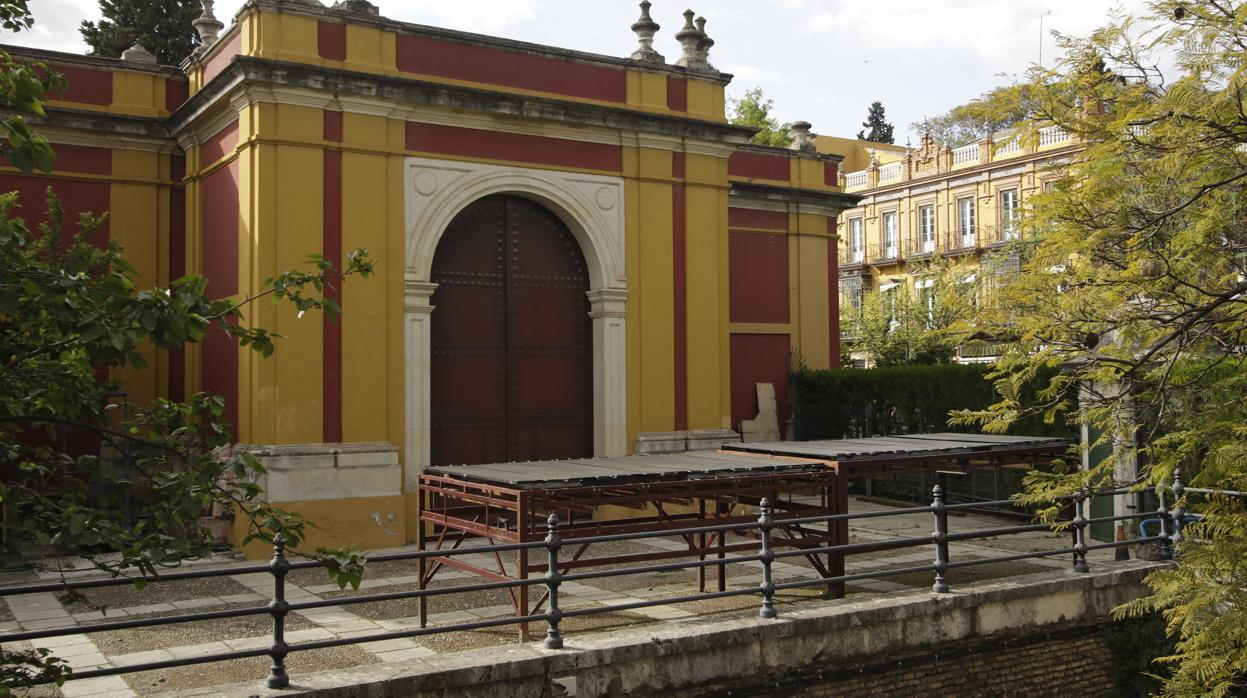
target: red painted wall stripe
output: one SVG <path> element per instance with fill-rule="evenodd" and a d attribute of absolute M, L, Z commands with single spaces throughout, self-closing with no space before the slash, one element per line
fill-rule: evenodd
<path fill-rule="evenodd" d="M 185 177 L 185 156 L 180 154 L 171 155 L 170 166 L 170 177 L 175 182 L 181 182 Z"/>
<path fill-rule="evenodd" d="M 210 165 L 216 162 L 235 149 L 238 143 L 238 130 L 239 126 L 237 121 L 233 121 L 216 134 L 211 137 L 201 145 L 201 165 Z"/>
<path fill-rule="evenodd" d="M 343 136 L 343 117 L 342 112 L 327 110 L 323 112 L 323 139 L 327 141 L 341 143 Z"/>
<path fill-rule="evenodd" d="M 824 183 L 828 186 L 838 186 L 838 165 L 834 162 L 829 161 L 824 163 Z"/>
<path fill-rule="evenodd" d="M 113 96 L 113 77 L 112 72 L 65 65 L 49 65 L 51 69 L 62 74 L 68 82 L 64 93 L 54 92 L 50 95 L 52 99 L 64 101 L 106 106 L 111 105 Z"/>
<path fill-rule="evenodd" d="M 758 410 L 756 383 L 772 383 L 775 389 L 779 426 L 782 432 L 786 425 L 789 413 L 787 373 L 788 356 L 790 349 L 790 336 L 786 334 L 730 334 L 731 414 L 733 428 L 738 428 L 741 420 L 754 418 Z"/>
<path fill-rule="evenodd" d="M 685 153 L 679 152 L 674 152 L 672 155 L 672 177 L 678 179 L 684 179 L 686 175 L 686 166 Z"/>
<path fill-rule="evenodd" d="M 112 151 L 107 148 L 100 148 L 84 146 L 60 144 L 53 144 L 53 149 L 56 155 L 56 160 L 54 166 L 54 171 L 104 175 L 111 175 Z"/>
<path fill-rule="evenodd" d="M 165 80 L 165 104 L 167 111 L 173 112 L 189 99 L 189 83 L 184 79 L 170 78 Z"/>
<path fill-rule="evenodd" d="M 828 279 L 829 305 L 830 361 L 829 365 L 833 368 L 839 368 L 841 355 L 839 305 L 838 242 L 835 237 L 837 230 L 837 220 L 834 216 L 827 219 L 828 234 L 833 236 L 828 241 Z"/>
<path fill-rule="evenodd" d="M 789 268 L 788 239 L 787 235 L 766 235 L 751 233 L 729 233 L 729 318 L 731 322 L 750 323 L 788 323 L 790 318 L 789 299 Z"/>
<path fill-rule="evenodd" d="M 231 296 L 238 292 L 239 211 L 238 160 L 233 161 L 205 177 L 201 185 L 201 254 L 203 261 L 203 274 L 208 280 L 207 294 L 214 299 Z M 226 401 L 225 414 L 236 435 L 239 361 L 237 342 L 220 330 L 212 330 L 202 342 L 201 383 L 203 390 L 222 396 Z"/>
<path fill-rule="evenodd" d="M 396 63 L 399 70 L 456 79 L 621 103 L 626 102 L 626 74 L 624 70 L 522 53 L 410 35 L 399 34 L 396 43 Z"/>
<path fill-rule="evenodd" d="M 667 105 L 670 110 L 683 112 L 687 110 L 687 79 L 668 76 L 667 81 Z"/>
<path fill-rule="evenodd" d="M 169 281 L 174 281 L 185 275 L 186 246 L 185 229 L 185 190 L 181 187 L 173 187 L 169 189 L 170 205 L 169 209 L 170 223 L 169 248 Z M 183 349 L 169 351 L 168 362 L 169 399 L 179 402 L 185 400 L 185 356 Z"/>
<path fill-rule="evenodd" d="M 729 175 L 751 178 L 771 179 L 786 182 L 790 180 L 790 172 L 789 158 L 785 156 L 776 156 L 750 152 L 735 152 L 729 158 Z"/>
<path fill-rule="evenodd" d="M 225 69 L 236 55 L 240 53 L 241 45 L 241 29 L 234 31 L 222 42 L 209 59 L 205 62 L 203 70 L 203 84 L 207 84 L 210 80 Z"/>
<path fill-rule="evenodd" d="M 103 181 L 87 181 L 58 177 L 49 177 L 18 174 L 0 174 L 0 192 L 16 192 L 19 206 L 12 214 L 23 219 L 32 230 L 47 220 L 46 190 L 51 187 L 61 202 L 64 212 L 63 233 L 73 234 L 78 231 L 77 222 L 81 213 L 89 212 L 97 216 L 107 211 L 110 205 L 110 184 Z M 93 243 L 102 248 L 107 245 L 109 239 L 110 219 L 106 219 L 93 238 Z"/>
<path fill-rule="evenodd" d="M 622 148 L 618 146 L 544 137 L 408 122 L 406 128 L 406 146 L 408 150 L 502 160 L 619 172 L 622 168 Z"/>
<path fill-rule="evenodd" d="M 346 56 L 346 24 L 340 23 L 318 21 L 318 53 L 321 58 L 338 61 L 344 60 Z"/>
<path fill-rule="evenodd" d="M 323 354 L 322 397 L 323 413 L 322 440 L 328 443 L 337 443 L 342 441 L 342 336 L 340 319 L 331 319 L 326 313 L 323 317 Z M 323 193 L 323 255 L 337 270 L 341 268 L 342 223 L 342 164 L 340 151 L 326 150 L 324 154 Z M 324 297 L 340 304 L 342 300 L 340 280 L 332 277 L 325 286 Z"/>
<path fill-rule="evenodd" d="M 675 430 L 688 430 L 687 362 L 687 319 L 686 236 L 686 194 L 684 185 L 675 185 L 672 190 L 673 222 L 673 293 L 674 337 L 674 390 Z"/>
<path fill-rule="evenodd" d="M 733 207 L 728 210 L 729 228 L 755 228 L 782 231 L 788 231 L 788 214 L 783 212 L 738 208 Z"/>

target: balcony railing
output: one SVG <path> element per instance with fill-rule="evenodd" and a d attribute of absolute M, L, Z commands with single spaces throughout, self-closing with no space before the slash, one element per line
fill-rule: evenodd
<path fill-rule="evenodd" d="M 1014 135 L 1011 139 L 1000 141 L 995 141 L 995 157 L 1000 157 L 1019 153 L 1023 151 L 1020 139 Z"/>
<path fill-rule="evenodd" d="M 865 188 L 868 184 L 868 171 L 865 170 L 857 172 L 845 174 L 845 190 L 852 190 Z"/>
<path fill-rule="evenodd" d="M 1071 141 L 1070 134 L 1059 126 L 1051 126 L 1039 129 L 1039 147 L 1042 148 L 1057 145 Z"/>
<path fill-rule="evenodd" d="M 953 150 L 953 167 L 980 163 L 980 151 L 979 144 L 975 142 Z"/>
<path fill-rule="evenodd" d="M 880 184 L 901 180 L 902 176 L 902 163 L 898 161 L 883 165 L 878 168 L 879 180 Z"/>
<path fill-rule="evenodd" d="M 910 240 L 908 248 L 908 257 L 913 258 L 918 258 L 934 255 L 938 248 L 938 240 L 934 237 L 927 240 L 916 238 Z"/>

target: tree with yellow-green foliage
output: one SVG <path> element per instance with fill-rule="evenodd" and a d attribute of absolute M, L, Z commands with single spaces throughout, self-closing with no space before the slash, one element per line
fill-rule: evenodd
<path fill-rule="evenodd" d="M 1000 431 L 1021 417 L 1040 414 L 1051 420 L 1085 421 L 1105 434 L 1106 443 L 1138 442 L 1140 467 L 1137 488 L 1167 490 L 1178 468 L 1192 485 L 1247 491 L 1247 192 L 1247 3 L 1224 0 L 1165 0 L 1152 3 L 1146 18 L 1117 17 L 1086 39 L 1060 37 L 1066 57 L 1053 69 L 1035 68 L 1026 84 L 1032 117 L 1018 126 L 1024 140 L 1034 141 L 1042 128 L 1063 128 L 1086 146 L 1060 169 L 1054 190 L 1037 196 L 1024 224 L 1039 232 L 1039 241 L 1019 275 L 999 291 L 1002 311 L 985 319 L 992 334 L 1017 338 L 994 371 L 1001 400 L 986 411 L 960 413 L 957 419 Z M 1161 611 L 1177 649 L 1155 668 L 1165 675 L 1164 696 L 1241 695 L 1247 688 L 1247 518 L 1242 501 L 1191 498 L 1181 507 L 1205 515 L 1178 547 L 1178 564 L 1148 576 L 1152 596 L 1120 609 L 1124 615 Z M 1036 503 L 1106 483 L 1114 474 L 1110 458 L 1086 471 L 1074 467 L 1030 476 L 1025 498 Z M 1038 380 L 1043 383 L 1036 399 L 1023 399 L 1022 385 Z M 1010 104 L 985 102 L 981 108 L 1005 113 Z M 1165 76 L 1156 66 L 1162 57 L 1177 69 Z M 1058 367 L 1054 377 L 1037 378 Z"/>

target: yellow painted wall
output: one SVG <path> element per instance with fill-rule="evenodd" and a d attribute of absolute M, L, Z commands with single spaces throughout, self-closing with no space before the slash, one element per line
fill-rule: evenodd
<path fill-rule="evenodd" d="M 315 527 L 307 530 L 307 538 L 297 551 L 311 555 L 317 547 L 334 548 L 374 549 L 400 546 L 406 542 L 407 513 L 403 496 L 376 497 L 279 502 L 273 504 L 315 523 Z M 255 540 L 243 546 L 242 542 L 248 534 L 245 516 L 238 515 L 230 533 L 231 543 L 240 547 L 247 560 L 267 559 L 272 557 L 273 549 L 271 543 Z"/>

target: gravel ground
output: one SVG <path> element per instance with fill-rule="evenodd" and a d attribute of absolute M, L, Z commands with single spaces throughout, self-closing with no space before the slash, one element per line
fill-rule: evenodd
<path fill-rule="evenodd" d="M 949 584 L 954 590 L 957 586 L 982 581 L 993 580 L 1039 572 L 1051 572 L 1051 568 L 1020 562 L 1002 562 L 949 570 L 946 576 Z M 888 581 L 917 588 L 930 587 L 934 581 L 934 572 L 890 576 L 883 578 Z"/>
<path fill-rule="evenodd" d="M 100 606 L 107 608 L 118 608 L 167 603 L 216 596 L 225 596 L 252 592 L 252 590 L 227 577 L 205 579 L 160 581 L 137 588 L 133 584 L 93 589 L 87 589 L 80 591 L 89 603 L 76 603 L 66 607 L 72 614 L 96 610 Z"/>
<path fill-rule="evenodd" d="M 87 633 L 89 637 L 105 655 L 112 655 L 198 644 L 221 640 L 271 635 L 273 620 L 267 615 L 251 616 L 103 632 Z M 287 631 L 316 627 L 312 623 L 295 614 L 286 616 L 285 627 Z M 255 604 L 232 604 L 215 607 L 211 610 L 251 607 Z M 164 613 L 143 617 L 147 618 L 174 614 Z"/>
<path fill-rule="evenodd" d="M 157 670 L 124 675 L 125 680 L 137 694 L 146 695 L 238 682 L 255 681 L 258 689 L 268 674 L 272 662 L 266 656 L 247 659 L 203 664 L 172 669 Z M 344 646 L 292 653 L 287 657 L 286 665 L 292 684 L 297 685 L 299 675 L 373 663 L 377 661 L 374 656 L 356 646 Z"/>
<path fill-rule="evenodd" d="M 475 631 L 441 634 L 416 639 L 421 644 L 440 653 L 452 652 L 515 643 L 518 638 L 518 627 L 513 625 Z M 566 642 L 573 643 L 576 635 L 635 627 L 658 622 L 652 619 L 630 612 L 608 612 L 581 617 L 567 618 L 560 623 L 560 631 Z M 538 622 L 530 625 L 529 633 L 532 641 L 540 640 L 546 634 L 546 624 Z"/>

